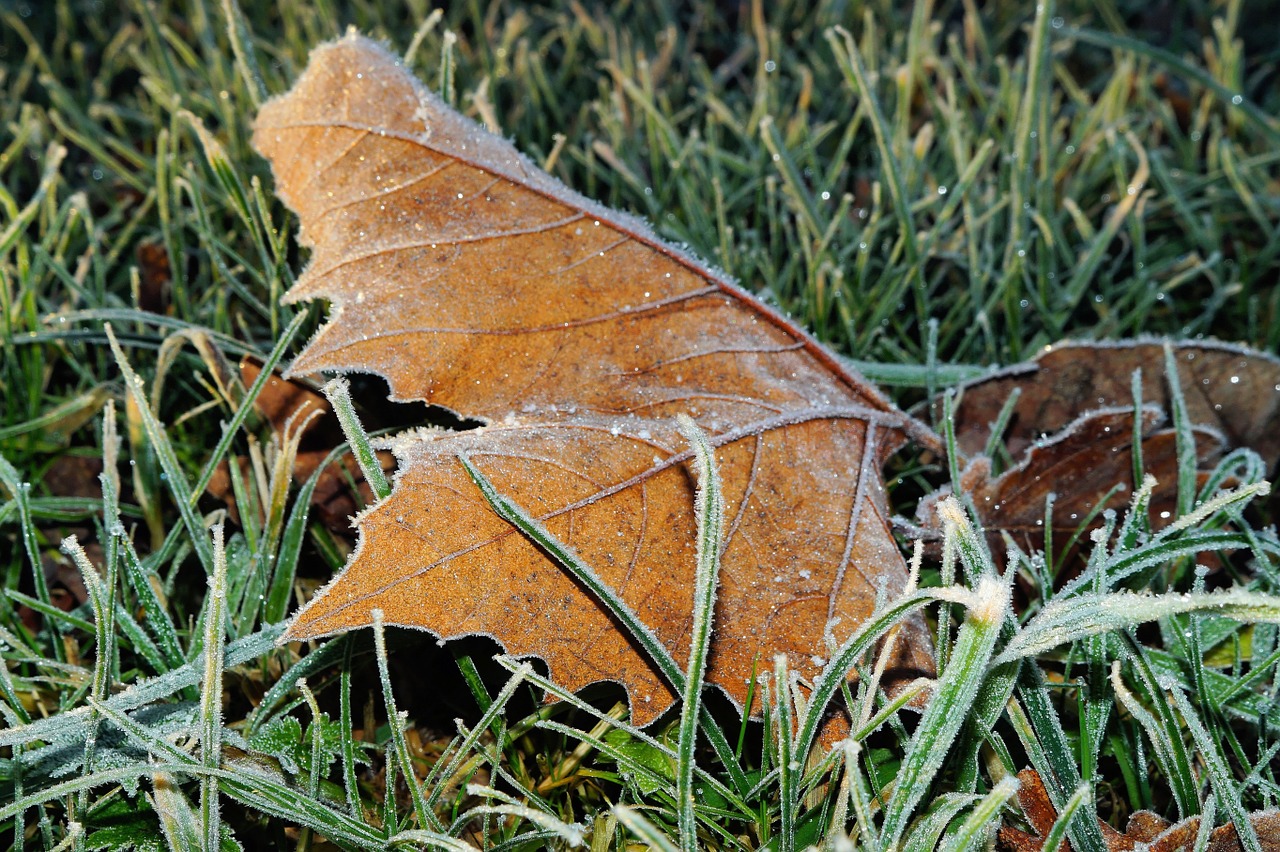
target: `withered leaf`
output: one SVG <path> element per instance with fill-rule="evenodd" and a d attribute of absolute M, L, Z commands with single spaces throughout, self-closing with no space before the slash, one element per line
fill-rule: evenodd
<path fill-rule="evenodd" d="M 1145 424 L 1140 430 L 1143 468 L 1159 482 L 1150 504 L 1152 525 L 1159 528 L 1174 519 L 1178 470 L 1175 432 L 1155 427 L 1171 414 L 1163 342 L 1143 340 L 1114 343 L 1064 342 L 1048 348 L 1033 361 L 963 386 L 955 410 L 956 439 L 966 465 L 962 486 L 970 495 L 994 545 L 1005 532 L 1027 549 L 1043 548 L 1046 498 L 1053 495 L 1054 542 L 1067 541 L 1090 514 L 1105 508 L 1124 509 L 1138 484 L 1133 477 L 1133 372 L 1141 369 Z M 1245 445 L 1259 453 L 1270 469 L 1280 458 L 1280 361 L 1264 353 L 1217 342 L 1188 341 L 1172 345 L 1180 384 L 1194 435 L 1201 480 L 1224 450 Z M 990 462 L 982 456 L 999 413 L 1014 392 L 1019 394 L 1001 438 L 1015 464 L 993 479 Z M 921 505 L 918 516 L 926 527 L 935 527 L 930 510 L 937 496 Z M 993 554 L 1000 557 L 1004 547 L 993 546 Z"/>
<path fill-rule="evenodd" d="M 491 512 L 456 457 L 462 451 L 502 490 L 577 550 L 681 660 L 687 657 L 692 605 L 695 517 L 687 448 L 675 429 L 674 416 L 686 412 L 713 438 L 722 472 L 727 523 L 709 680 L 742 706 L 753 672 L 767 669 L 774 653 L 788 653 L 793 669 L 810 678 L 820 674 L 829 636 L 841 641 L 870 613 L 878 588 L 893 594 L 907 581 L 904 561 L 887 525 L 880 464 L 909 435 L 932 437 L 792 323 L 702 263 L 660 240 L 645 224 L 573 193 L 425 89 L 380 46 L 354 35 L 317 49 L 291 92 L 263 106 L 253 144 L 272 161 L 280 197 L 299 214 L 312 260 L 287 300 L 328 299 L 332 318 L 295 362 L 291 372 L 360 370 L 384 375 L 396 400 L 425 400 L 490 424 L 473 432 L 409 432 L 388 443 L 401 463 L 392 495 L 358 518 L 362 538 L 346 570 L 295 617 L 286 638 L 305 639 L 367 625 L 378 607 L 390 623 L 429 630 L 444 638 L 487 633 L 513 654 L 540 656 L 558 681 L 573 689 L 600 680 L 620 681 L 630 694 L 634 721 L 645 725 L 672 704 L 674 696 L 600 607 L 555 564 Z M 927 633 L 916 620 L 901 643 L 900 669 L 930 670 Z"/>
<path fill-rule="evenodd" d="M 1135 413 L 1132 408 L 1106 408 L 1085 414 L 1051 437 L 1030 446 L 1016 466 L 994 477 L 990 459 L 979 454 L 970 459 L 962 472 L 960 490 L 971 499 L 989 539 L 993 556 L 1003 558 L 1002 536 L 1007 535 L 1028 554 L 1045 548 L 1047 514 L 1056 548 L 1071 539 L 1091 517 L 1097 519 L 1106 508 L 1123 512 L 1141 483 L 1134 481 L 1133 443 Z M 1148 508 L 1153 529 L 1160 529 L 1175 520 L 1174 503 L 1178 467 L 1176 433 L 1162 426 L 1166 416 L 1155 406 L 1144 406 L 1138 432 L 1141 439 L 1143 472 L 1166 486 L 1158 488 Z M 1194 429 L 1198 457 L 1206 462 L 1218 456 L 1223 445 L 1219 435 L 1206 430 Z M 949 486 L 924 499 L 918 509 L 918 517 L 925 528 L 938 529 L 941 525 L 934 512 L 938 501 L 952 492 Z M 1069 554 L 1059 553 L 1054 556 L 1061 562 Z M 1045 506 L 1052 497 L 1052 513 Z"/>
<path fill-rule="evenodd" d="M 299 380 L 287 380 L 272 374 L 254 401 L 254 408 L 281 439 L 291 430 L 302 430 L 292 469 L 292 479 L 299 484 L 309 479 L 334 448 L 346 441 L 326 398 Z M 329 530 L 338 533 L 350 533 L 350 519 L 360 505 L 367 505 L 373 501 L 372 491 L 363 478 L 354 456 L 349 451 L 321 472 L 311 494 L 310 503 L 319 519 Z M 239 521 L 238 506 L 233 492 L 228 461 L 223 461 L 217 468 L 206 489 L 211 495 L 225 502 L 233 520 Z M 261 362 L 252 356 L 244 356 L 239 365 L 241 383 L 246 387 L 254 383 L 261 373 Z M 249 482 L 252 467 L 248 458 L 241 456 L 233 460 L 239 465 L 242 479 Z M 388 452 L 379 455 L 384 470 L 394 469 L 394 460 Z"/>
<path fill-rule="evenodd" d="M 1002 440 L 1015 460 L 1034 443 L 1061 430 L 1087 412 L 1106 407 L 1132 407 L 1131 377 L 1135 369 L 1143 370 L 1143 401 L 1169 411 L 1163 344 L 1154 340 L 1119 342 L 1062 342 L 1046 349 L 1035 360 L 965 386 L 955 412 L 957 444 L 969 456 L 983 452 L 993 420 L 1016 387 L 1021 392 Z M 1271 469 L 1280 457 L 1280 359 L 1258 351 L 1214 341 L 1185 341 L 1172 345 L 1190 423 L 1221 432 L 1229 447 L 1248 447 L 1259 453 Z"/>
<path fill-rule="evenodd" d="M 1195 848 L 1200 826 L 1200 817 L 1194 816 L 1173 824 L 1152 812 L 1143 810 L 1130 814 L 1125 832 L 1121 833 L 1100 820 L 1098 824 L 1109 852 L 1133 852 L 1140 849 L 1150 852 L 1175 852 Z M 1020 808 L 1034 835 L 1009 825 L 1000 828 L 997 837 L 997 848 L 1009 852 L 1044 852 L 1044 836 L 1048 834 L 1057 817 L 1042 780 L 1036 770 L 1024 769 L 1017 774 L 1021 784 L 1017 796 Z M 1263 849 L 1280 848 L 1280 812 L 1272 810 L 1249 814 L 1249 821 Z M 1207 852 L 1243 852 L 1244 847 L 1234 822 L 1212 829 L 1206 848 Z M 1057 852 L 1068 852 L 1073 848 L 1069 842 L 1064 842 Z"/>

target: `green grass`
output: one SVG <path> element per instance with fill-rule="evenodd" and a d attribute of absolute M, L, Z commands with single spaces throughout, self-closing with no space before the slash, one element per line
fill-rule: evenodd
<path fill-rule="evenodd" d="M 1076 850 L 1104 849 L 1094 816 L 1118 826 L 1139 807 L 1175 818 L 1210 811 L 1220 823 L 1277 804 L 1278 541 L 1261 523 L 1264 469 L 1246 455 L 1223 460 L 1231 488 L 1199 494 L 1183 479 L 1187 522 L 1153 533 L 1142 510 L 1110 518 L 1083 577 L 1053 592 L 1033 554 L 1015 565 L 1032 605 L 1018 612 L 965 514 L 950 510 L 944 566 L 924 564 L 924 588 L 885 607 L 831 658 L 868 674 L 854 693 L 823 683 L 809 706 L 793 705 L 785 669 L 761 675 L 765 723 L 742 725 L 709 696 L 664 727 L 635 730 L 612 691 L 567 695 L 532 667 L 465 643 L 436 652 L 375 629 L 295 651 L 272 644 L 297 597 L 342 563 L 346 543 L 308 516 L 310 488 L 288 483 L 295 443 L 272 438 L 233 367 L 244 353 L 287 363 L 321 315 L 279 304 L 300 266 L 295 221 L 272 196 L 269 169 L 247 146 L 257 103 L 291 84 L 312 46 L 354 26 L 388 40 L 430 84 L 588 196 L 638 213 L 784 308 L 907 404 L 991 365 L 1013 362 L 1062 337 L 1213 336 L 1280 349 L 1280 123 L 1275 22 L 1241 3 L 1183 0 L 1157 21 L 1138 2 L 1063 2 L 1035 16 L 1017 4 L 772 3 L 458 4 L 434 19 L 426 2 L 107 2 L 0 2 L 0 656 L 0 843 L 25 848 L 368 848 L 466 845 L 702 848 L 983 848 L 999 823 L 1020 824 L 1010 774 L 1029 764 L 1040 772 Z M 937 693 L 923 715 L 901 712 L 875 689 L 873 641 L 917 609 L 941 621 Z M 233 476 L 238 524 L 204 491 L 219 462 L 233 454 L 257 457 L 248 477 Z M 834 752 L 810 752 L 825 700 L 847 702 L 855 734 Z M 903 462 L 900 502 L 947 479 L 928 459 Z M 46 564 L 83 577 L 87 601 L 65 613 Z M 395 426 L 368 382 L 353 389 L 366 429 Z M 1230 571 L 1207 578 L 1189 568 L 1217 557 Z M 523 514 L 494 493 L 493 507 L 518 526 Z M 151 280 L 160 256 L 170 271 L 163 292 Z M 1204 597 L 1223 575 L 1234 585 L 1227 597 Z M 694 750 L 695 727 L 714 748 Z M 709 512 L 702 537 L 720 532 Z"/>

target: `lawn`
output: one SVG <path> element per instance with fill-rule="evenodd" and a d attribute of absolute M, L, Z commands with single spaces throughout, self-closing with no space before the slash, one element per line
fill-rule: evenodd
<path fill-rule="evenodd" d="M 347 444 L 421 425 L 474 426 L 439 410 L 391 403 L 381 379 L 351 376 L 356 417 L 291 444 L 257 401 L 281 393 L 267 378 L 294 358 L 325 319 L 324 304 L 281 302 L 307 263 L 295 216 L 275 197 L 271 167 L 249 144 L 259 106 L 292 86 L 313 47 L 355 28 L 381 41 L 433 90 L 586 197 L 645 218 L 658 234 L 719 268 L 849 361 L 905 410 L 1065 339 L 1210 338 L 1280 352 L 1280 23 L 1265 3 L 1104 0 L 1033 4 L 830 2 L 455 3 L 438 13 L 422 2 L 29 0 L 0 3 L 0 648 L 0 842 L 14 849 L 429 848 L 984 849 L 1016 828 L 1047 849 L 1108 850 L 1140 810 L 1183 826 L 1195 848 L 1263 850 L 1280 802 L 1280 571 L 1267 464 L 1246 447 L 1196 475 L 1195 440 L 1178 393 L 1169 400 L 1178 445 L 1175 524 L 1154 530 L 1143 506 L 1094 517 L 1103 532 L 1082 535 L 1072 563 L 983 536 L 973 504 L 946 503 L 914 593 L 880 603 L 875 616 L 831 656 L 863 675 L 829 696 L 853 721 L 847 739 L 814 739 L 824 706 L 766 662 L 756 682 L 763 719 L 745 721 L 715 689 L 641 729 L 630 725 L 624 690 L 604 683 L 573 694 L 484 637 L 449 641 L 381 625 L 322 640 L 276 645 L 288 617 L 345 563 L 357 540 L 346 519 L 386 491 L 340 461 Z M 923 710 L 875 687 L 876 639 L 918 613 L 927 619 L 938 674 Z M 903 518 L 959 472 L 936 448 L 914 446 L 889 461 L 889 501 Z M 703 676 L 656 647 L 645 652 L 672 685 Z M 698 505 L 707 537 L 725 533 L 708 473 Z M 504 517 L 553 555 L 559 544 L 514 506 Z M 915 409 L 946 439 L 953 429 L 940 405 Z M 1233 823 L 1239 845 L 1212 846 L 1209 829 Z M 1029 796 L 1029 767 L 1045 785 L 1038 812 Z M 558 557 L 589 586 L 591 567 Z M 911 525 L 898 525 L 903 554 L 912 555 Z"/>

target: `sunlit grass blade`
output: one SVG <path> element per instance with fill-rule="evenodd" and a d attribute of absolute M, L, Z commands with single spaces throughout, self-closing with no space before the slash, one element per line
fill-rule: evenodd
<path fill-rule="evenodd" d="M 222 702 L 227 606 L 227 563 L 223 525 L 217 524 L 212 531 L 213 572 L 208 581 L 210 589 L 203 618 L 205 630 L 203 640 L 204 669 L 201 688 L 200 715 L 202 726 L 200 741 L 200 762 L 207 769 L 218 769 L 222 758 Z M 200 816 L 202 847 L 206 852 L 217 852 L 221 847 L 221 817 L 219 803 L 219 780 L 214 774 L 201 775 Z"/>
<path fill-rule="evenodd" d="M 697 486 L 694 511 L 697 518 L 696 566 L 690 655 L 682 697 L 678 740 L 677 795 L 681 847 L 688 852 L 694 852 L 698 847 L 693 774 L 702 692 L 711 644 L 724 522 L 723 496 L 713 449 L 706 436 L 689 417 L 683 415 L 679 421 L 680 433 L 688 440 L 693 451 Z"/>
<path fill-rule="evenodd" d="M 1263 852 L 1262 846 L 1244 805 L 1243 791 L 1233 775 L 1219 740 L 1210 735 L 1200 715 L 1181 691 L 1174 688 L 1169 693 L 1190 734 L 1200 758 L 1204 762 L 1211 784 L 1215 801 L 1220 802 L 1235 826 L 1240 844 L 1246 852 Z"/>
<path fill-rule="evenodd" d="M 613 806 L 611 811 L 620 823 L 627 831 L 658 852 L 679 852 L 679 847 L 672 843 L 667 836 L 635 808 L 620 804 Z"/>
<path fill-rule="evenodd" d="M 407 718 L 397 711 L 389 669 L 381 609 L 375 609 L 373 613 L 373 628 L 378 670 L 396 758 L 404 775 L 404 782 L 409 790 L 419 825 L 438 832 L 445 828 L 426 802 L 422 783 L 414 772 L 414 765 L 404 730 Z"/>
<path fill-rule="evenodd" d="M 1002 808 L 1017 792 L 1019 785 L 1016 776 L 1007 775 L 977 802 L 970 813 L 954 833 L 950 834 L 945 845 L 941 848 L 946 852 L 966 852 L 971 849 L 986 848 L 997 827 Z M 1058 849 L 1058 844 L 1050 845 L 1046 842 L 1045 849 Z"/>

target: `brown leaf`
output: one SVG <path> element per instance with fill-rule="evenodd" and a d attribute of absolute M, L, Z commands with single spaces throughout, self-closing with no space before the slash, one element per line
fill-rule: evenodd
<path fill-rule="evenodd" d="M 277 434 L 284 435 L 292 419 L 294 428 L 301 426 L 304 435 L 315 432 L 325 416 L 331 413 L 327 398 L 299 381 L 283 379 L 277 375 L 271 375 L 254 401 L 255 409 L 262 415 Z M 241 381 L 247 387 L 257 381 L 262 372 L 262 362 L 250 356 L 244 356 L 239 365 Z M 327 430 L 335 445 L 343 440 L 335 421 L 331 429 Z M 308 418 L 312 412 L 319 412 L 321 416 Z"/>
<path fill-rule="evenodd" d="M 390 623 L 427 629 L 445 638 L 488 633 L 514 654 L 542 657 L 558 681 L 572 688 L 608 678 L 628 688 L 635 721 L 644 725 L 670 706 L 675 698 L 601 608 L 554 563 L 492 513 L 456 458 L 463 451 L 504 491 L 574 547 L 681 659 L 687 655 L 692 604 L 694 506 L 687 447 L 674 428 L 674 415 L 689 413 L 714 439 L 724 482 L 726 532 L 710 679 L 741 706 L 752 671 L 768 669 L 773 653 L 788 652 L 794 669 L 814 678 L 827 651 L 826 632 L 842 641 L 870 613 L 877 588 L 898 592 L 906 581 L 905 563 L 887 527 L 880 464 L 910 434 L 930 440 L 930 434 L 781 315 L 657 236 L 641 222 L 578 196 L 425 90 L 386 51 L 366 39 L 352 36 L 317 49 L 293 91 L 262 108 L 253 142 L 273 163 L 279 195 L 298 212 L 313 259 L 287 300 L 329 299 L 333 316 L 290 370 L 362 370 L 385 376 L 396 400 L 422 399 L 492 424 L 467 433 L 406 433 L 390 443 L 401 463 L 393 495 L 359 518 L 362 539 L 346 571 L 296 617 L 286 637 L 297 640 L 368 625 L 379 607 Z M 918 619 L 909 625 L 901 667 L 930 669 L 927 633 Z"/>
<path fill-rule="evenodd" d="M 172 275 L 168 252 L 163 243 L 151 241 L 147 241 L 138 244 L 135 254 L 139 266 L 140 274 L 138 294 L 138 306 L 141 310 L 161 314 L 165 313 L 169 300 L 168 296 Z"/>
<path fill-rule="evenodd" d="M 1007 532 L 1026 550 L 1043 548 L 1045 500 L 1053 494 L 1054 542 L 1068 541 L 1092 511 L 1125 508 L 1139 483 L 1133 481 L 1133 422 L 1132 373 L 1141 369 L 1145 424 L 1141 427 L 1143 469 L 1158 481 L 1150 506 L 1153 526 L 1159 528 L 1174 520 L 1178 471 L 1175 432 L 1154 427 L 1167 418 L 1170 410 L 1163 344 L 1149 340 L 1114 343 L 1064 342 L 1048 348 L 1034 360 L 964 386 L 954 410 L 957 445 L 967 461 L 962 486 L 973 498 L 997 559 L 1003 557 L 1002 535 Z M 1246 445 L 1258 452 L 1270 469 L 1280 458 L 1280 361 L 1264 353 L 1220 343 L 1196 341 L 1173 345 L 1179 380 L 1195 437 L 1201 482 L 1224 450 Z M 1015 464 L 993 480 L 990 461 L 981 457 L 1000 411 L 1014 392 L 1019 393 L 1002 439 Z M 917 515 L 927 528 L 938 529 L 931 509 L 946 490 L 923 502 Z M 1057 562 L 1071 572 L 1070 553 L 1059 553 Z"/>
<path fill-rule="evenodd" d="M 1162 343 L 1148 341 L 1112 342 L 1063 342 L 1048 348 L 1030 364 L 1020 365 L 966 386 L 955 411 L 957 444 L 967 456 L 983 452 L 991 425 L 1015 387 L 1022 391 L 1003 439 L 1011 456 L 1017 458 L 1034 443 L 1057 432 L 1087 412 L 1106 407 L 1132 407 L 1131 375 L 1138 368 L 1143 373 L 1143 402 L 1170 411 Z M 1271 470 L 1280 458 L 1280 360 L 1266 353 L 1212 341 L 1174 343 L 1174 354 L 1191 424 L 1220 432 L 1229 448 L 1248 447 L 1259 453 Z"/>
<path fill-rule="evenodd" d="M 308 479 L 334 448 L 346 441 L 327 400 L 322 394 L 296 379 L 291 380 L 272 375 L 255 400 L 255 407 L 278 435 L 284 436 L 291 421 L 303 430 L 292 472 L 294 481 L 300 484 Z M 321 522 L 330 530 L 339 533 L 349 531 L 351 518 L 360 506 L 372 503 L 372 492 L 364 481 L 353 456 L 349 452 L 321 473 L 310 500 Z M 246 387 L 256 381 L 261 372 L 261 363 L 247 357 L 240 362 L 241 378 Z M 392 469 L 394 462 L 389 456 L 382 459 L 384 469 Z M 353 494 L 352 482 L 357 484 Z"/>
<path fill-rule="evenodd" d="M 1131 852 L 1140 848 L 1150 852 L 1176 852 L 1193 849 L 1200 827 L 1200 816 L 1192 816 L 1174 825 L 1150 811 L 1137 811 L 1131 814 L 1123 834 L 1099 819 L 1098 824 L 1109 852 Z M 1009 826 L 1000 827 L 997 836 L 997 848 L 1006 852 L 1043 852 L 1044 838 L 1057 818 L 1057 813 L 1050 800 L 1041 778 L 1035 770 L 1025 769 L 1017 773 L 1021 784 L 1017 796 L 1020 808 L 1034 834 Z M 1280 811 L 1271 810 L 1249 814 L 1249 820 L 1263 850 L 1280 849 Z M 1235 823 L 1212 829 L 1206 852 L 1244 852 Z M 1057 852 L 1068 852 L 1073 848 L 1069 842 L 1064 841 Z"/>
<path fill-rule="evenodd" d="M 326 398 L 302 382 L 272 375 L 254 401 L 254 407 L 276 434 L 283 437 L 289 428 L 303 430 L 292 471 L 293 482 L 300 484 L 308 480 L 333 449 L 345 440 Z M 358 464 L 350 453 L 346 453 L 322 472 L 312 492 L 310 502 L 320 522 L 335 533 L 349 533 L 352 519 L 360 506 L 373 502 L 372 490 L 363 480 Z M 208 494 L 224 501 L 233 520 L 239 523 L 238 508 L 233 491 L 228 463 L 224 460 L 217 468 L 207 487 Z M 247 388 L 261 375 L 261 361 L 247 355 L 239 364 L 241 381 Z M 248 458 L 241 456 L 235 459 L 244 482 L 251 481 L 251 466 Z M 380 453 L 379 458 L 385 472 L 394 469 L 394 460 L 389 453 Z"/>
<path fill-rule="evenodd" d="M 1097 519 L 1106 508 L 1121 512 L 1129 505 L 1139 484 L 1133 477 L 1134 412 L 1132 408 L 1104 409 L 1086 414 L 1050 438 L 1032 445 L 1018 465 L 993 478 L 990 459 L 980 455 L 972 459 L 961 473 L 961 491 L 971 497 L 997 560 L 1004 554 L 1003 535 L 1008 535 L 1027 553 L 1044 549 L 1046 504 L 1052 498 L 1052 540 L 1058 548 L 1074 536 L 1091 516 Z M 1162 411 L 1146 405 L 1141 426 L 1143 471 L 1168 487 L 1158 488 L 1148 510 L 1153 529 L 1160 529 L 1175 520 L 1177 462 L 1175 431 L 1157 428 L 1165 420 Z M 941 529 L 935 510 L 938 501 L 952 492 L 947 487 L 921 501 L 917 516 L 927 529 Z M 1214 459 L 1221 449 L 1220 436 L 1203 430 L 1194 430 L 1199 459 Z M 1068 562 L 1070 553 L 1055 553 L 1058 564 Z"/>

